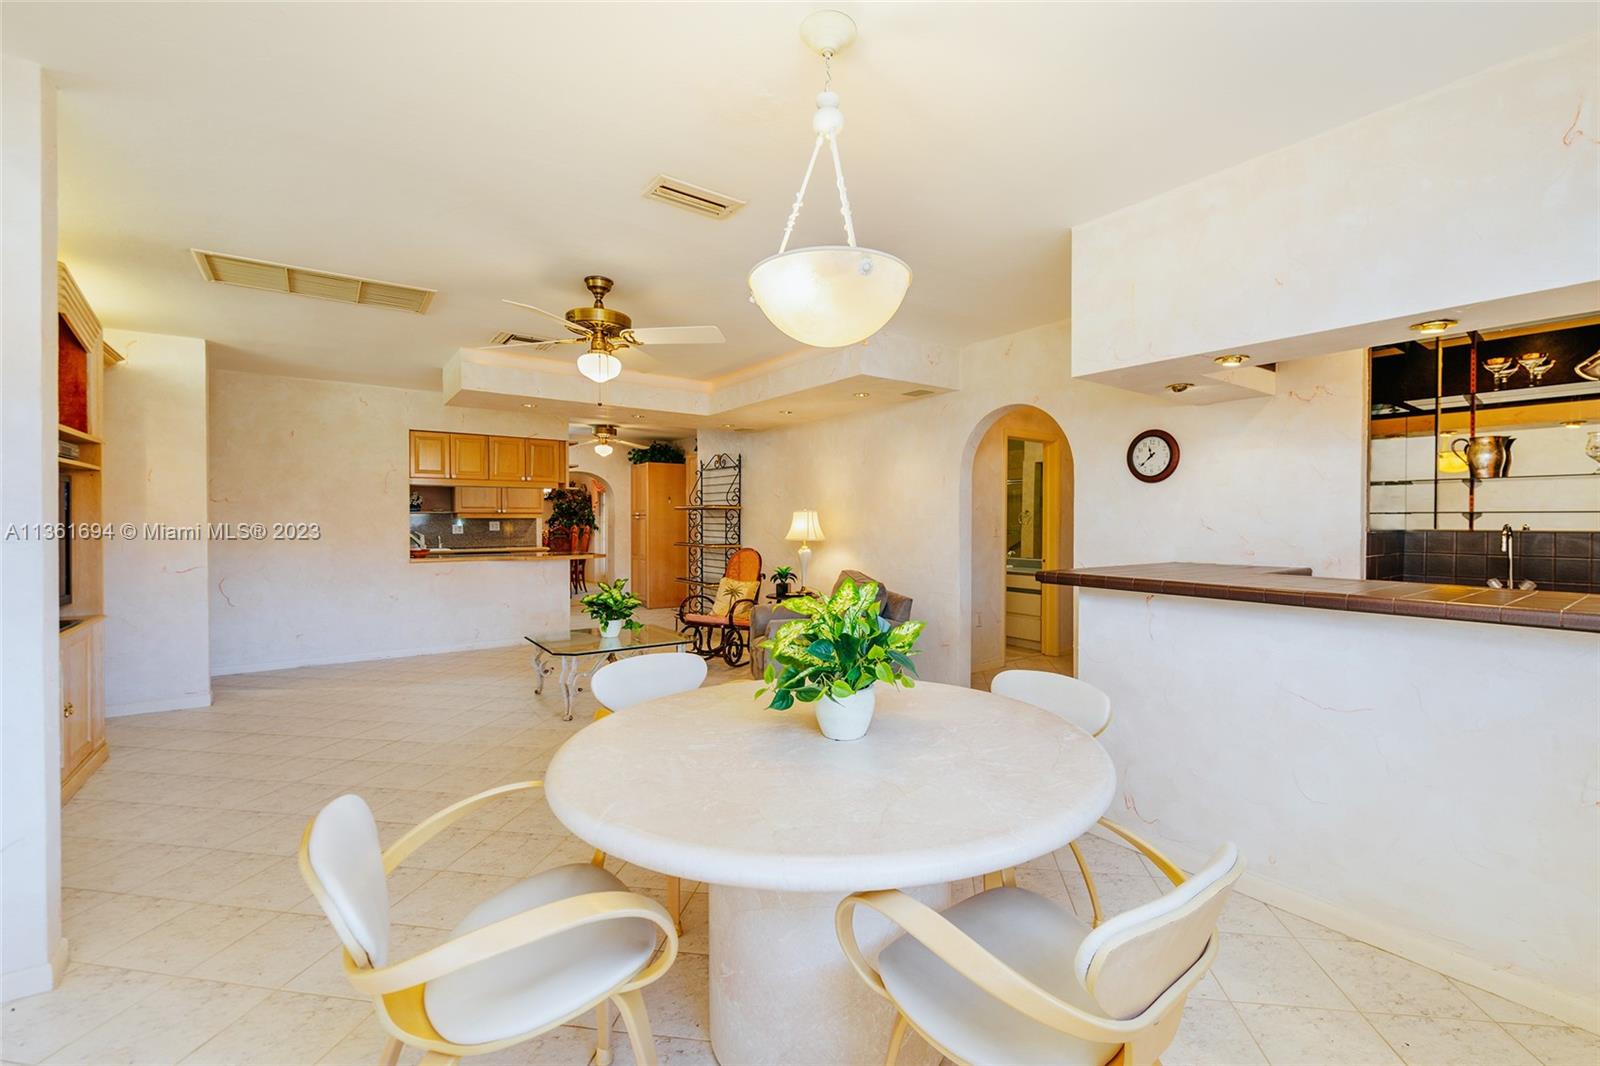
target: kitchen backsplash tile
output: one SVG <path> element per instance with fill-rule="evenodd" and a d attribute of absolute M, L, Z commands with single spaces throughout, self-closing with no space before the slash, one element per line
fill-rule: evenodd
<path fill-rule="evenodd" d="M 1367 543 L 1367 575 L 1370 579 L 1445 582 L 1481 586 L 1491 577 L 1507 580 L 1508 560 L 1501 548 L 1501 533 L 1496 530 L 1462 531 L 1370 530 Z M 1516 578 L 1535 581 L 1542 590 L 1600 593 L 1600 532 L 1519 531 L 1515 535 Z"/>
<path fill-rule="evenodd" d="M 452 515 L 410 513 L 410 533 L 424 533 L 430 546 L 437 546 L 441 540 L 445 547 L 457 548 L 504 547 L 531 547 L 539 545 L 539 521 L 531 518 L 512 518 L 495 520 L 480 518 L 460 518 L 461 532 L 455 532 L 456 519 Z M 498 521 L 500 529 L 491 533 L 489 526 L 491 521 Z"/>

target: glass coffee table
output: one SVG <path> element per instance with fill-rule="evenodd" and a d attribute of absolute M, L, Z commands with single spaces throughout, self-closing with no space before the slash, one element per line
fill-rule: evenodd
<path fill-rule="evenodd" d="M 524 638 L 535 647 L 536 695 L 542 695 L 545 677 L 559 668 L 564 701 L 563 721 L 573 720 L 572 707 L 575 695 L 582 690 L 582 683 L 603 664 L 633 655 L 666 648 L 685 648 L 693 642 L 691 637 L 667 628 L 647 624 L 637 630 L 624 630 L 616 637 L 603 637 L 592 627 Z"/>

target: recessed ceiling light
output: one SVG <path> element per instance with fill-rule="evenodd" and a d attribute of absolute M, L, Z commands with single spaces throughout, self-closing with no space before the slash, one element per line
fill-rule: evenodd
<path fill-rule="evenodd" d="M 641 414 L 637 414 L 633 416 L 634 420 L 641 421 L 645 419 L 645 416 Z"/>
<path fill-rule="evenodd" d="M 1217 364 L 1226 367 L 1235 367 L 1240 366 L 1250 361 L 1251 356 L 1241 353 L 1234 353 L 1216 356 L 1213 361 Z"/>
<path fill-rule="evenodd" d="M 1192 387 L 1192 383 L 1182 382 L 1176 382 L 1165 386 L 1167 390 L 1175 394 L 1178 394 L 1186 391 Z"/>
<path fill-rule="evenodd" d="M 520 405 L 524 408 L 531 408 L 535 405 L 531 403 L 523 403 Z"/>
<path fill-rule="evenodd" d="M 778 410 L 778 414 L 788 416 L 794 413 L 792 410 L 784 409 Z"/>
<path fill-rule="evenodd" d="M 1458 320 L 1446 318 L 1428 320 L 1412 324 L 1409 328 L 1414 331 L 1427 335 L 1434 335 L 1441 334 L 1458 324 Z"/>
<path fill-rule="evenodd" d="M 724 423 L 720 428 L 730 429 L 735 428 L 735 424 L 729 423 Z"/>
<path fill-rule="evenodd" d="M 853 393 L 854 398 L 868 398 L 871 393 L 863 391 L 859 391 Z"/>

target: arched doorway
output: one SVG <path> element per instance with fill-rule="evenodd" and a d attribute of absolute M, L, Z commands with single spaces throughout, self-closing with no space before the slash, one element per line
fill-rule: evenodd
<path fill-rule="evenodd" d="M 586 489 L 590 494 L 595 512 L 596 527 L 590 550 L 604 557 L 590 561 L 589 578 L 591 583 L 613 580 L 615 554 L 611 549 L 616 542 L 614 526 L 616 507 L 615 494 L 609 482 L 599 475 L 574 468 L 569 474 L 569 485 Z"/>
<path fill-rule="evenodd" d="M 1008 668 L 1047 669 L 1071 674 L 1075 669 L 1073 633 L 1075 602 L 1071 589 L 1036 582 L 1037 571 L 1072 566 L 1073 470 L 1071 450 L 1066 435 L 1054 418 L 1037 407 L 1018 405 L 997 410 L 980 422 L 969 445 L 968 548 L 970 555 L 970 585 L 966 615 L 970 624 L 972 685 L 985 689 L 993 674 Z"/>

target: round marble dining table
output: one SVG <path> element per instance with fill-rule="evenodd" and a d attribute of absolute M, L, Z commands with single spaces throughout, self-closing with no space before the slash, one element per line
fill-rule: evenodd
<path fill-rule="evenodd" d="M 709 885 L 711 1042 L 723 1065 L 881 1062 L 893 1019 L 892 1009 L 851 970 L 835 938 L 836 903 L 853 891 L 898 887 L 939 908 L 950 901 L 949 882 L 1014 866 L 1062 847 L 1088 829 L 1108 809 L 1116 787 L 1113 763 L 1096 740 L 1053 714 L 992 693 L 927 682 L 908 690 L 878 686 L 876 716 L 865 738 L 839 743 L 822 736 L 805 704 L 780 713 L 768 709 L 751 682 L 711 686 L 637 705 L 584 727 L 554 755 L 544 781 L 552 813 L 575 835 L 619 860 Z M 896 934 L 882 919 L 861 909 L 856 930 L 869 953 Z M 920 1041 L 909 1041 L 901 1062 L 938 1061 Z"/>

